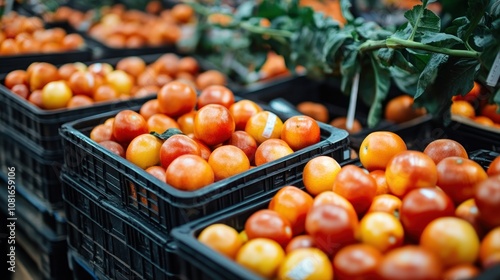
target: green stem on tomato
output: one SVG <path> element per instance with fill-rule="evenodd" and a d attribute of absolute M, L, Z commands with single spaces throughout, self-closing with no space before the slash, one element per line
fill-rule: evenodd
<path fill-rule="evenodd" d="M 428 45 L 418 42 L 396 38 L 390 38 L 380 41 L 368 41 L 362 44 L 359 48 L 361 52 L 376 50 L 383 48 L 390 48 L 397 49 L 402 48 L 415 49 L 444 54 L 457 57 L 470 58 L 478 59 L 481 53 L 471 50 L 459 50 L 444 48 Z"/>

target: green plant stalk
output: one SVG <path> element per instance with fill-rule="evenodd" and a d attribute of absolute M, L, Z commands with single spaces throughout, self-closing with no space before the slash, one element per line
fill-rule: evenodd
<path fill-rule="evenodd" d="M 380 49 L 385 48 L 391 48 L 396 49 L 405 48 L 422 50 L 436 53 L 440 53 L 452 56 L 458 57 L 478 59 L 481 53 L 471 50 L 458 50 L 452 49 L 433 46 L 413 41 L 396 38 L 387 38 L 389 39 L 378 41 L 368 41 L 362 44 L 359 48 L 361 52 L 371 51 Z"/>

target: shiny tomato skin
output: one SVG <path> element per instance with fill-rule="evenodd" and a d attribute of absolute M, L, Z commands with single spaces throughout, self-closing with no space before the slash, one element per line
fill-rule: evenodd
<path fill-rule="evenodd" d="M 143 134 L 148 133 L 148 128 L 147 123 L 143 116 L 131 110 L 121 110 L 115 117 L 113 125 L 113 135 L 117 142 L 123 143 L 127 143 L 133 140 L 137 136 Z"/>
<path fill-rule="evenodd" d="M 481 219 L 487 227 L 492 228 L 500 225 L 500 175 L 495 175 L 475 185 L 475 190 L 474 199 L 480 214 Z"/>
<path fill-rule="evenodd" d="M 247 235 L 249 240 L 260 238 L 267 238 L 275 241 L 279 244 L 284 248 L 285 248 L 292 238 L 292 228 L 289 221 L 279 213 L 275 211 L 267 209 L 262 209 L 252 214 L 247 220 L 245 224 L 245 231 Z"/>
<path fill-rule="evenodd" d="M 345 208 L 334 204 L 322 204 L 312 207 L 307 216 L 306 221 L 306 232 L 313 237 L 317 247 L 322 250 L 330 256 L 334 255 L 336 252 L 344 246 L 355 243 L 358 230 L 359 230 L 359 222 L 357 217 Z"/>
<path fill-rule="evenodd" d="M 277 192 L 270 202 L 268 208 L 275 211 L 279 213 L 283 216 L 288 219 L 292 227 L 293 236 L 303 233 L 305 229 L 305 222 L 306 216 L 309 210 L 313 204 L 313 198 L 309 194 L 302 190 L 294 186 L 285 186 Z"/>
<path fill-rule="evenodd" d="M 455 212 L 455 208 L 450 198 L 442 191 L 436 188 L 421 188 L 419 189 L 414 189 L 403 198 L 401 207 L 400 218 L 401 221 L 406 234 L 413 240 L 418 241 L 422 232 L 427 225 L 436 218 L 448 216 L 454 216 Z"/>
<path fill-rule="evenodd" d="M 384 255 L 378 250 L 372 246 L 367 244 L 353 244 L 344 247 L 337 253 L 333 259 L 333 264 L 335 279 L 341 280 L 358 279 L 375 279 L 377 275 L 376 271 Z"/>

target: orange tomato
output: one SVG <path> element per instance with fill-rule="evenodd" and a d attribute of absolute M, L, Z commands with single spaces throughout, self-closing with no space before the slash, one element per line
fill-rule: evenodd
<path fill-rule="evenodd" d="M 436 165 L 443 159 L 447 157 L 456 156 L 468 159 L 468 154 L 464 147 L 458 142 L 454 140 L 448 139 L 436 139 L 427 145 L 423 152 L 430 157 L 434 161 Z"/>
<path fill-rule="evenodd" d="M 459 204 L 455 211 L 455 216 L 459 218 L 463 219 L 469 222 L 473 226 L 477 233 L 478 237 L 482 238 L 484 236 L 485 232 L 484 228 L 481 223 L 479 210 L 478 209 L 473 198 L 471 198 Z"/>
<path fill-rule="evenodd" d="M 245 153 L 249 160 L 252 165 L 254 163 L 256 148 L 257 150 L 257 144 L 254 138 L 244 131 L 235 131 L 231 136 L 229 139 L 224 142 L 224 145 L 231 145 L 235 146 L 239 148 Z"/>
<path fill-rule="evenodd" d="M 259 145 L 256 150 L 255 155 L 255 163 L 257 167 L 264 164 L 284 157 L 293 153 L 293 151 L 286 142 L 280 139 L 268 139 Z"/>
<path fill-rule="evenodd" d="M 174 160 L 182 155 L 189 154 L 201 156 L 201 151 L 197 143 L 192 139 L 185 135 L 177 134 L 170 137 L 164 141 L 159 152 L 161 167 L 167 168 Z"/>
<path fill-rule="evenodd" d="M 275 211 L 267 209 L 262 209 L 255 212 L 249 217 L 245 223 L 245 232 L 249 240 L 257 238 L 267 238 L 272 240 L 276 242 L 281 245 L 284 249 L 292 238 L 292 228 L 290 223 L 288 219 L 283 215 Z"/>
<path fill-rule="evenodd" d="M 218 71 L 216 70 L 208 70 L 198 75 L 195 80 L 196 87 L 200 90 L 202 90 L 206 88 L 211 85 L 225 85 L 226 83 L 226 79 L 224 75 Z"/>
<path fill-rule="evenodd" d="M 223 224 L 213 224 L 202 230 L 197 240 L 218 252 L 232 259 L 234 259 L 239 250 L 243 244 L 238 232 L 233 228 L 227 225 Z"/>
<path fill-rule="evenodd" d="M 186 191 L 194 191 L 213 183 L 214 181 L 214 174 L 212 169 L 205 159 L 197 155 L 188 154 L 184 154 L 173 160 L 166 170 L 167 183 L 175 188 Z"/>
<path fill-rule="evenodd" d="M 304 148 L 310 146 L 319 142 L 321 137 L 319 125 L 317 123 L 313 118 L 306 116 L 293 116 L 285 121 L 281 130 L 281 139 L 285 141 L 289 145 L 292 150 L 296 151 Z"/>
<path fill-rule="evenodd" d="M 208 161 L 214 172 L 215 177 L 215 181 L 223 180 L 224 179 L 236 175 L 245 171 L 250 168 L 250 162 L 248 158 L 244 152 L 236 146 L 228 145 L 223 145 L 213 150 L 210 155 Z"/>
<path fill-rule="evenodd" d="M 487 170 L 487 172 L 488 176 L 500 175 L 500 156 L 497 156 L 490 164 Z"/>
<path fill-rule="evenodd" d="M 42 90 L 41 100 L 43 108 L 48 109 L 60 109 L 66 107 L 73 95 L 71 90 L 67 84 L 63 81 L 52 81 L 45 85 Z"/>
<path fill-rule="evenodd" d="M 359 238 L 362 243 L 368 244 L 373 246 L 384 253 L 398 247 L 402 246 L 404 237 L 404 232 L 403 227 L 399 220 L 394 215 L 383 212 L 373 212 L 365 215 L 360 222 L 360 231 Z"/>
<path fill-rule="evenodd" d="M 341 169 L 340 165 L 334 158 L 326 156 L 319 156 L 314 158 L 313 158 L 307 162 L 304 168 L 302 176 L 303 182 L 306 189 L 311 195 L 315 196 L 323 192 L 332 190 L 333 184 L 337 175 Z"/>
<path fill-rule="evenodd" d="M 248 120 L 245 127 L 245 131 L 251 135 L 257 142 L 258 145 L 269 139 L 279 139 L 281 135 L 283 124 L 282 120 L 275 114 L 271 112 L 267 111 L 261 111 L 251 116 Z"/>
<path fill-rule="evenodd" d="M 292 229 L 293 236 L 303 233 L 305 229 L 305 220 L 308 212 L 313 204 L 313 198 L 309 194 L 294 186 L 285 186 L 278 191 L 271 200 L 268 207 L 269 209 L 277 212 L 286 218 L 290 222 Z"/>
<path fill-rule="evenodd" d="M 400 211 L 402 202 L 401 199 L 396 196 L 389 194 L 381 194 L 383 195 L 379 195 L 375 196 L 370 207 L 367 212 L 367 213 L 376 212 L 383 212 L 388 213 L 399 219 L 400 215 Z"/>
<path fill-rule="evenodd" d="M 337 252 L 333 259 L 333 264 L 335 279 L 341 280 L 356 279 L 376 279 L 377 275 L 376 271 L 383 258 L 382 253 L 371 245 L 359 243 L 361 244 L 354 244 L 346 246 Z"/>
<path fill-rule="evenodd" d="M 232 104 L 229 108 L 230 112 L 233 117 L 235 121 L 235 130 L 245 130 L 246 125 L 249 119 L 254 115 L 263 110 L 257 103 L 246 99 L 244 99 Z"/>
<path fill-rule="evenodd" d="M 235 103 L 233 92 L 228 88 L 224 86 L 218 85 L 212 85 L 203 89 L 198 97 L 197 107 L 199 109 L 206 105 L 211 104 L 218 104 L 223 106 L 229 109 L 231 105 Z"/>
<path fill-rule="evenodd" d="M 286 254 L 288 254 L 293 251 L 298 249 L 305 248 L 315 248 L 314 240 L 311 236 L 307 235 L 298 235 L 294 237 L 293 237 L 288 244 L 285 249 Z"/>
<path fill-rule="evenodd" d="M 467 101 L 462 100 L 458 100 L 453 102 L 450 108 L 451 113 L 455 115 L 458 115 L 463 116 L 469 118 L 474 118 L 476 114 L 475 115 L 475 110 L 473 106 Z"/>
<path fill-rule="evenodd" d="M 211 104 L 205 106 L 198 110 L 194 118 L 194 127 L 193 131 L 195 137 L 210 146 L 214 146 L 222 143 L 230 138 L 235 130 L 235 123 L 228 109 L 221 105 L 215 104 Z"/>
<path fill-rule="evenodd" d="M 143 134 L 134 138 L 130 143 L 127 148 L 126 153 L 126 159 L 131 162 L 143 169 L 146 169 L 152 166 L 156 165 L 160 163 L 160 150 L 162 146 L 161 140 L 154 136 L 150 134 Z"/>
<path fill-rule="evenodd" d="M 333 279 L 334 275 L 333 269 L 330 261 L 327 255 L 317 248 L 302 248 L 293 251 L 286 255 L 278 270 L 277 277 L 279 279 L 297 279 L 297 277 L 304 279 L 318 280 L 323 279 Z M 303 265 L 307 263 L 307 266 Z"/>
<path fill-rule="evenodd" d="M 318 121 L 326 123 L 329 119 L 329 112 L 327 108 L 322 104 L 314 102 L 306 101 L 302 102 L 297 105 L 297 110 L 303 114 L 309 116 Z"/>
<path fill-rule="evenodd" d="M 409 121 L 417 117 L 424 115 L 426 112 L 425 108 L 414 108 L 414 100 L 412 96 L 406 95 L 401 95 L 390 100 L 389 101 L 384 110 L 384 115 L 386 120 L 396 123 L 401 123 Z"/>
<path fill-rule="evenodd" d="M 374 170 L 369 173 L 370 177 L 371 176 L 375 179 L 377 186 L 377 190 L 376 195 L 380 195 L 389 193 L 389 189 L 387 183 L 387 181 L 385 175 L 385 171 L 383 170 Z"/>
<path fill-rule="evenodd" d="M 276 242 L 270 239 L 264 238 L 258 238 L 247 241 L 239 250 L 236 257 L 236 262 L 253 272 L 263 277 L 270 278 L 274 277 L 276 274 L 280 265 L 284 259 L 285 255 L 283 248 Z"/>
<path fill-rule="evenodd" d="M 157 100 L 158 98 L 160 112 L 161 112 L 171 117 L 176 118 L 180 116 L 193 110 L 196 104 L 196 91 L 190 86 L 185 83 L 177 81 L 172 81 L 162 87 L 158 93 Z"/>
<path fill-rule="evenodd" d="M 482 240 L 480 246 L 479 259 L 481 264 L 483 268 L 488 268 L 500 264 L 500 227 L 496 227 L 489 232 Z"/>
<path fill-rule="evenodd" d="M 402 198 L 410 191 L 414 189 L 428 187 L 432 188 L 436 186 L 437 180 L 437 167 L 433 160 L 428 156 L 422 152 L 414 151 L 403 151 L 391 158 L 386 167 L 386 178 L 390 193 Z"/>
<path fill-rule="evenodd" d="M 180 128 L 178 124 L 173 118 L 169 117 L 166 115 L 159 113 L 160 114 L 155 114 L 151 116 L 147 119 L 147 123 L 149 132 L 156 132 L 161 134 L 171 128 L 175 128 L 179 129 Z"/>
<path fill-rule="evenodd" d="M 493 227 L 500 226 L 500 218 L 498 214 L 500 211 L 500 175 L 494 175 L 479 183 L 475 185 L 474 199 L 478 209 L 479 209 L 480 215 L 481 220 L 489 227 Z"/>
<path fill-rule="evenodd" d="M 367 170 L 372 171 L 378 169 L 385 170 L 389 161 L 394 155 L 407 150 L 406 144 L 402 138 L 393 132 L 381 131 L 377 131 L 371 133 L 365 137 L 361 144 L 359 152 L 359 158 L 362 164 Z"/>

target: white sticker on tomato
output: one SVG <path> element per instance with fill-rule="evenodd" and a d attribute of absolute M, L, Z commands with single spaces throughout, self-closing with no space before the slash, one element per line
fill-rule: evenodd
<path fill-rule="evenodd" d="M 269 112 L 266 124 L 264 129 L 262 135 L 264 138 L 270 138 L 272 134 L 277 120 L 277 116 L 273 113 Z"/>

